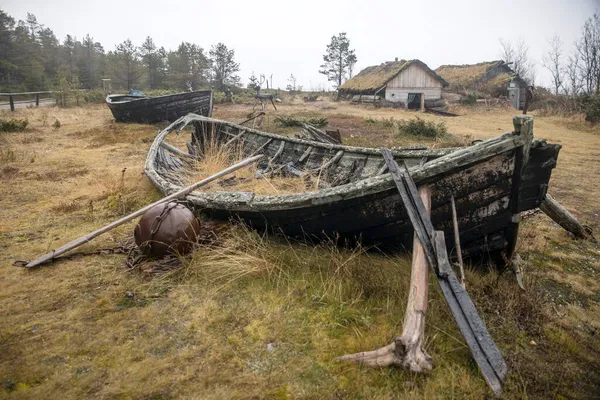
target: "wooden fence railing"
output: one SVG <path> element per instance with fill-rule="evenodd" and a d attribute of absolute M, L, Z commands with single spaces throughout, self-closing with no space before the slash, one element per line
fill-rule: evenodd
<path fill-rule="evenodd" d="M 59 93 L 63 95 L 68 93 L 77 91 L 79 92 L 88 91 L 88 89 L 76 89 L 78 90 L 60 91 L 48 91 L 26 92 L 2 93 L 0 93 L 0 97 L 8 97 L 9 99 L 10 110 L 15 112 L 14 96 L 30 96 L 35 95 L 35 103 L 36 107 L 39 106 L 40 98 L 40 94 L 44 94 Z"/>

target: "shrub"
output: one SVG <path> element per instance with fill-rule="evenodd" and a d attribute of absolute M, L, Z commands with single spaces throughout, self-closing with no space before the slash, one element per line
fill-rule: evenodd
<path fill-rule="evenodd" d="M 328 124 L 328 117 L 312 117 L 300 118 L 289 116 L 279 116 L 274 119 L 275 123 L 281 126 L 287 127 L 302 126 L 303 123 L 307 123 L 314 126 L 318 127 L 322 127 Z"/>
<path fill-rule="evenodd" d="M 581 102 L 585 111 L 586 116 L 585 120 L 594 124 L 600 122 L 600 95 L 590 95 L 582 97 Z"/>
<path fill-rule="evenodd" d="M 394 126 L 395 122 L 394 118 L 393 117 L 387 118 L 375 119 L 371 117 L 366 117 L 364 120 L 365 124 L 372 125 L 379 124 L 383 126 L 383 127 L 390 128 Z"/>
<path fill-rule="evenodd" d="M 52 125 L 53 128 L 55 129 L 59 129 L 61 126 L 61 124 L 59 120 L 57 119 L 55 119 L 55 121 Z"/>
<path fill-rule="evenodd" d="M 0 132 L 21 132 L 25 130 L 28 124 L 28 120 L 26 119 L 22 120 L 16 119 L 12 119 L 8 120 L 0 120 Z"/>
<path fill-rule="evenodd" d="M 432 121 L 428 121 L 424 120 L 419 117 L 415 117 L 414 119 L 408 120 L 402 120 L 398 121 L 398 129 L 400 134 L 407 134 L 417 136 L 422 136 L 436 138 L 445 135 L 447 132 L 447 127 L 444 122 L 436 123 Z"/>
<path fill-rule="evenodd" d="M 102 90 L 88 90 L 90 91 L 83 92 L 83 98 L 86 103 L 101 103 L 105 101 L 106 95 Z"/>
<path fill-rule="evenodd" d="M 461 101 L 463 104 L 472 105 L 476 104 L 478 96 L 476 93 L 472 92 L 471 92 L 462 98 L 461 97 Z"/>
<path fill-rule="evenodd" d="M 225 102 L 226 98 L 225 94 L 221 92 L 213 91 L 213 103 L 216 104 L 220 104 Z"/>

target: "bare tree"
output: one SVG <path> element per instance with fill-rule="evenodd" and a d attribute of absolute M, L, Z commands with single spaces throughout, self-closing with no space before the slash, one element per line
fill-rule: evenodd
<path fill-rule="evenodd" d="M 535 79 L 534 63 L 529 57 L 528 53 L 529 49 L 524 42 L 523 38 L 519 38 L 515 44 L 507 40 L 500 38 L 499 40 L 502 48 L 501 53 L 501 58 L 507 63 L 512 63 L 511 68 L 518 76 L 530 83 Z"/>
<path fill-rule="evenodd" d="M 562 65 L 562 47 L 563 43 L 559 36 L 557 35 L 547 41 L 550 47 L 549 51 L 545 54 L 542 60 L 542 65 L 551 72 L 555 94 L 558 95 L 561 87 L 562 87 L 564 79 L 564 69 Z"/>
<path fill-rule="evenodd" d="M 565 71 L 566 84 L 564 86 L 565 91 L 567 95 L 575 96 L 581 91 L 582 85 L 580 75 L 580 69 L 579 62 L 578 53 L 576 50 L 573 55 L 568 57 L 568 63 L 566 64 Z"/>
<path fill-rule="evenodd" d="M 577 54 L 580 61 L 579 67 L 580 75 L 583 85 L 583 90 L 587 93 L 599 94 L 600 72 L 600 15 L 596 13 L 586 21 L 582 29 L 582 36 L 575 44 Z"/>

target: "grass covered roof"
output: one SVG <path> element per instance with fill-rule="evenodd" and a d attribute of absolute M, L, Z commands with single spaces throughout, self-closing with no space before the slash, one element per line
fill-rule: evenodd
<path fill-rule="evenodd" d="M 351 92 L 361 92 L 376 91 L 386 84 L 414 62 L 422 67 L 435 78 L 441 81 L 444 86 L 449 85 L 446 81 L 432 70 L 424 63 L 419 60 L 400 60 L 396 61 L 387 62 L 377 65 L 368 67 L 364 69 L 357 75 L 343 83 L 339 88 Z"/>
<path fill-rule="evenodd" d="M 464 90 L 468 89 L 472 90 L 476 89 L 483 90 L 488 86 L 507 86 L 510 81 L 514 78 L 514 73 L 510 67 L 501 60 L 497 60 L 468 65 L 442 65 L 434 71 L 450 83 L 450 90 Z M 491 76 L 488 73 L 491 69 L 499 66 L 498 74 Z"/>

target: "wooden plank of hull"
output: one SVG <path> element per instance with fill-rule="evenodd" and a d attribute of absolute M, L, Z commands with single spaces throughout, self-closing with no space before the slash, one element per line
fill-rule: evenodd
<path fill-rule="evenodd" d="M 173 121 L 183 116 L 193 112 L 208 116 L 211 112 L 212 102 L 212 91 L 183 93 L 175 95 L 155 97 L 151 98 L 142 98 L 124 102 L 110 102 L 110 95 L 107 99 L 107 104 L 114 116 L 116 121 L 121 122 L 129 122 L 152 123 L 159 122 L 164 120 Z"/>

